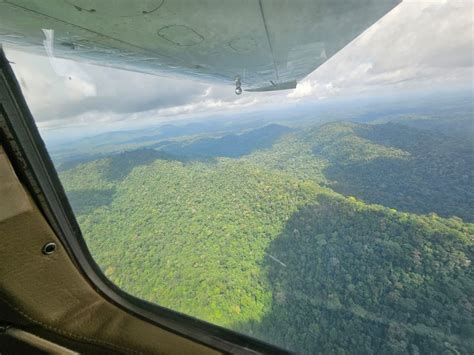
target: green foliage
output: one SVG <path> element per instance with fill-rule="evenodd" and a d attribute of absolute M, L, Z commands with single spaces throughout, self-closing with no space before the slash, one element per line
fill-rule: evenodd
<path fill-rule="evenodd" d="M 190 141 L 171 143 L 164 145 L 160 143 L 157 144 L 158 148 L 166 152 L 182 156 L 221 157 L 228 157 L 237 158 L 250 153 L 258 149 L 270 148 L 277 139 L 285 133 L 290 131 L 289 127 L 273 124 L 261 128 L 252 130 L 239 134 L 230 134 L 219 137 L 200 138 Z"/>
<path fill-rule="evenodd" d="M 367 202 L 379 204 L 405 211 L 423 214 L 434 212 L 445 217 L 456 216 L 470 222 L 474 221 L 474 176 L 473 172 L 474 160 L 474 147 L 471 136 L 469 140 L 462 136 L 449 136 L 437 131 L 423 130 L 392 123 L 375 125 L 367 125 L 352 123 L 332 123 L 306 129 L 285 137 L 268 150 L 257 152 L 246 158 L 269 169 L 284 171 L 298 178 L 313 180 L 347 196 L 353 195 Z"/>
<path fill-rule="evenodd" d="M 236 138 L 195 140 L 180 143 L 180 147 L 193 146 L 204 149 L 213 160 L 197 160 L 192 157 L 180 158 L 150 149 L 136 150 L 81 164 L 60 174 L 91 252 L 107 276 L 125 291 L 152 302 L 211 322 L 247 333 L 302 353 L 413 353 L 473 353 L 473 302 L 474 286 L 472 267 L 474 226 L 464 222 L 473 216 L 470 146 L 436 132 L 427 132 L 392 124 L 376 125 L 334 123 L 291 132 L 274 142 L 278 129 L 267 134 L 258 147 L 231 147 Z M 250 132 L 242 138 L 254 144 L 256 135 Z M 459 216 L 444 219 L 436 214 Z"/>
<path fill-rule="evenodd" d="M 351 141 L 351 145 L 347 146 L 338 139 L 333 143 L 334 148 L 330 151 L 349 158 L 328 158 L 330 165 L 325 171 L 326 178 L 332 181 L 330 186 L 335 190 L 344 194 L 357 196 L 365 201 L 395 208 L 400 210 L 424 214 L 434 212 L 445 217 L 456 216 L 470 222 L 474 221 L 474 176 L 473 172 L 474 162 L 474 145 L 464 139 L 446 136 L 437 132 L 419 130 L 394 124 L 382 125 L 353 125 L 351 132 L 344 137 L 344 141 Z M 364 149 L 354 158 L 354 144 Z M 322 145 L 316 145 L 314 149 L 318 149 Z"/>
<path fill-rule="evenodd" d="M 333 194 L 321 194 L 313 204 L 302 207 L 290 218 L 282 232 L 267 248 L 267 253 L 284 263 L 284 267 L 268 257 L 264 265 L 272 288 L 273 302 L 271 309 L 260 322 L 243 324 L 241 330 L 303 353 L 336 353 L 342 351 L 367 354 L 392 353 L 410 353 L 415 346 L 423 353 L 448 353 L 453 349 L 466 354 L 472 346 L 474 316 L 471 309 L 473 284 L 471 263 L 474 229 L 472 225 L 465 225 L 456 219 L 448 220 L 433 216 L 420 216 L 395 212 L 381 206 L 369 206 L 360 201 L 338 197 Z"/>

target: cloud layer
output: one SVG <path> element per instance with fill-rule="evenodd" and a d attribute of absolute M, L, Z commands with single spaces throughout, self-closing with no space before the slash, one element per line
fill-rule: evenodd
<path fill-rule="evenodd" d="M 303 81 L 291 96 L 331 96 L 338 93 L 343 94 L 399 89 L 428 88 L 435 86 L 458 85 L 473 85 L 474 77 L 474 3 L 469 0 L 454 0 L 450 1 L 436 0 L 406 0 L 398 6 Z"/>
<path fill-rule="evenodd" d="M 53 63 L 49 58 L 20 52 L 10 47 L 6 48 L 9 59 L 15 62 L 14 69 L 40 128 L 44 130 L 68 127 L 86 129 L 92 122 L 96 125 L 108 125 L 115 130 L 125 119 L 129 122 L 168 120 L 186 115 L 245 109 L 260 109 L 264 106 L 316 100 L 336 96 L 344 96 L 402 90 L 468 86 L 474 86 L 474 6 L 471 0 L 406 0 L 396 8 L 302 81 L 295 90 L 272 93 L 245 93 L 241 96 L 235 96 L 231 86 L 177 78 L 153 76 L 55 59 Z M 68 73 L 59 76 L 57 66 Z"/>

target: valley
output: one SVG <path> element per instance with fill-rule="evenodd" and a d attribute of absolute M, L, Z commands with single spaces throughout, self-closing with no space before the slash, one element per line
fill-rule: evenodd
<path fill-rule="evenodd" d="M 369 123 L 345 121 L 287 126 L 279 122 L 233 131 L 196 133 L 137 141 L 143 144 L 106 150 L 95 156 L 86 154 L 85 159 L 62 160 L 58 164 L 60 176 L 92 255 L 107 277 L 126 291 L 136 296 L 186 314 L 254 336 L 301 353 L 367 354 L 470 353 L 474 350 L 474 282 L 472 270 L 474 231 L 474 148 L 471 140 L 457 134 L 467 129 L 445 130 L 445 125 L 429 120 L 416 121 L 404 119 Z M 472 124 L 462 117 L 452 125 Z"/>

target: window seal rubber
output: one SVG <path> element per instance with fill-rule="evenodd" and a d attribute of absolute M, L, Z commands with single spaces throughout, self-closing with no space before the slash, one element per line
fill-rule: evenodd
<path fill-rule="evenodd" d="M 40 135 L 12 68 L 0 44 L 0 93 L 8 96 L 6 105 L 0 104 L 0 138 L 20 180 L 25 184 L 49 224 L 63 244 L 69 256 L 82 275 L 95 290 L 109 301 L 128 313 L 178 335 L 226 353 L 245 354 L 265 353 L 278 354 L 292 354 L 289 351 L 257 339 L 192 317 L 140 299 L 125 292 L 107 279 L 89 252 L 74 214 L 45 145 Z"/>

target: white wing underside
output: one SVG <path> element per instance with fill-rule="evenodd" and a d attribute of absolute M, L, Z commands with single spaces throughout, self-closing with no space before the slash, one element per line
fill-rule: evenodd
<path fill-rule="evenodd" d="M 91 63 L 158 75 L 169 73 L 189 75 L 233 83 L 236 77 L 240 78 L 243 88 L 252 91 L 266 91 L 295 88 L 298 81 L 313 71 L 398 4 L 401 0 L 241 0 L 202 0 L 198 1 L 180 0 L 117 0 L 113 1 L 89 0 L 0 0 L 0 41 L 13 43 L 27 50 L 45 54 L 43 29 L 54 30 L 54 55 L 60 58 L 67 58 Z"/>

